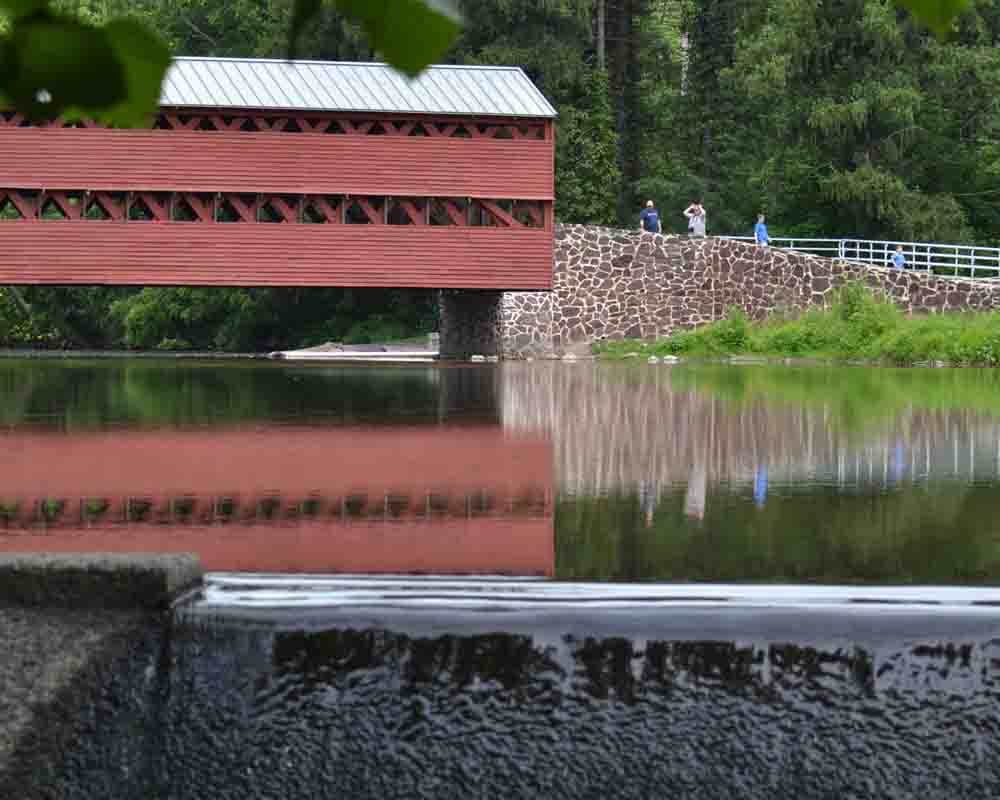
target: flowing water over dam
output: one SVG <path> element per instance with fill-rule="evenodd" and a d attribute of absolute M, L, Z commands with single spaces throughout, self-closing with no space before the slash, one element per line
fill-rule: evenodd
<path fill-rule="evenodd" d="M 1000 788 L 1000 381 L 997 372 L 700 365 L 501 364 L 470 367 L 324 367 L 315 365 L 0 361 L 4 448 L 0 457 L 0 549 L 195 551 L 212 571 L 203 590 L 184 599 L 164 630 L 136 649 L 101 702 L 84 712 L 63 771 L 37 776 L 24 795 L 86 798 L 541 797 L 841 798 L 993 796 Z"/>

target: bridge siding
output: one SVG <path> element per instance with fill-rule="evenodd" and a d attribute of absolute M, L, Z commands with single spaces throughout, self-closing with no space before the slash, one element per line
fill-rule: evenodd
<path fill-rule="evenodd" d="M 552 285 L 552 229 L 258 223 L 63 221 L 4 221 L 0 225 L 4 257 L 0 258 L 0 284 L 107 285 L 302 286 L 405 287 L 550 289 Z"/>
<path fill-rule="evenodd" d="M 552 140 L 455 139 L 424 137 L 158 130 L 128 131 L 73 129 L 0 129 L 0 153 L 4 153 L 0 184 L 7 188 L 68 190 L 245 192 L 464 197 L 535 200 L 554 199 L 554 146 Z"/>

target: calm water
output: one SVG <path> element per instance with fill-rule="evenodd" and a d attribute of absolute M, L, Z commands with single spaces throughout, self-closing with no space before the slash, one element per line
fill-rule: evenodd
<path fill-rule="evenodd" d="M 53 783 L 68 797 L 178 798 L 448 797 L 939 798 L 996 796 L 1000 790 L 1000 614 L 992 588 L 1000 583 L 1000 373 L 990 371 L 561 364 L 392 368 L 160 362 L 1 361 L 0 390 L 5 439 L 0 454 L 0 545 L 6 549 L 194 550 L 218 573 L 271 573 L 271 578 L 216 574 L 203 594 L 184 605 L 101 736 L 84 736 L 67 774 Z M 136 767 L 120 766 L 136 725 L 157 733 Z M 779 584 L 803 585 L 795 602 L 774 602 Z M 977 587 L 978 594 L 950 594 L 942 587 Z M 302 574 L 407 576 L 318 578 Z"/>
<path fill-rule="evenodd" d="M 44 537 L 114 547 L 116 534 L 138 549 L 145 534 L 162 547 L 165 526 L 186 543 L 183 526 L 196 521 L 206 542 L 234 521 L 261 558 L 209 557 L 211 568 L 307 571 L 473 572 L 541 575 L 577 580 L 994 584 L 1000 577 L 1000 375 L 990 371 L 873 370 L 856 368 L 690 367 L 536 364 L 440 368 L 378 368 L 238 363 L 0 361 L 0 408 L 7 444 L 0 458 L 0 516 L 8 541 Z M 296 524 L 303 538 L 322 525 L 357 542 L 363 522 L 369 539 L 410 536 L 419 520 L 424 544 L 385 563 L 345 562 L 319 551 L 282 562 L 270 559 L 263 524 Z M 446 552 L 458 528 L 473 536 L 490 525 L 512 537 L 508 551 L 455 563 L 424 555 L 435 536 Z"/>

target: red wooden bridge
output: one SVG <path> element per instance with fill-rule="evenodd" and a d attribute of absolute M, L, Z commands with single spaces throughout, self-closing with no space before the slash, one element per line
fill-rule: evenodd
<path fill-rule="evenodd" d="M 149 130 L 110 130 L 82 121 L 33 125 L 13 111 L 0 111 L 0 284 L 60 284 L 408 287 L 499 290 L 551 288 L 554 180 L 554 109 L 518 68 L 439 66 L 411 82 L 385 65 L 188 58 L 175 61 L 165 82 L 160 111 Z"/>

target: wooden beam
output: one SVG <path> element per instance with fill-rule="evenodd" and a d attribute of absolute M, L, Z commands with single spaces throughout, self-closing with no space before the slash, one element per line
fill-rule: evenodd
<path fill-rule="evenodd" d="M 279 118 L 254 117 L 254 121 L 260 130 L 266 132 L 280 132 L 284 130 L 289 119 L 283 117 Z"/>
<path fill-rule="evenodd" d="M 39 213 L 44 209 L 45 199 L 52 199 L 69 220 L 77 220 L 81 219 L 83 202 L 75 204 L 70 204 L 68 193 L 63 191 L 45 192 L 40 202 Z"/>
<path fill-rule="evenodd" d="M 118 201 L 109 192 L 96 192 L 93 196 L 113 221 L 123 221 L 125 218 L 125 212 L 124 203 Z"/>
<path fill-rule="evenodd" d="M 338 123 L 345 133 L 353 135 L 367 135 L 375 123 L 371 121 L 365 121 L 356 123 L 348 119 L 337 119 Z"/>
<path fill-rule="evenodd" d="M 384 224 L 383 215 L 375 209 L 367 198 L 361 197 L 354 198 L 366 215 L 372 224 Z"/>
<path fill-rule="evenodd" d="M 181 197 L 185 200 L 197 216 L 200 222 L 215 222 L 211 201 L 207 202 L 203 201 L 197 194 L 191 193 L 181 193 Z"/>
<path fill-rule="evenodd" d="M 468 218 L 452 201 L 444 200 L 444 207 L 449 217 L 456 226 L 463 227 L 468 226 Z"/>
<path fill-rule="evenodd" d="M 498 221 L 502 223 L 507 227 L 524 227 L 521 223 L 492 201 L 488 200 L 478 200 L 481 206 Z"/>
<path fill-rule="evenodd" d="M 333 205 L 323 196 L 309 196 L 308 201 L 318 208 L 325 218 L 328 224 L 339 224 L 341 221 L 341 209 L 342 207 L 340 203 Z"/>
<path fill-rule="evenodd" d="M 252 204 L 246 204 L 238 194 L 225 194 L 224 198 L 232 207 L 240 217 L 242 222 L 257 222 L 257 209 L 258 203 L 256 199 Z"/>
<path fill-rule="evenodd" d="M 410 200 L 406 199 L 398 200 L 398 205 L 402 208 L 414 225 L 422 225 L 426 224 L 425 216 L 421 210 L 418 210 L 414 203 Z"/>
<path fill-rule="evenodd" d="M 544 227 L 544 213 L 537 203 L 533 201 L 519 202 L 515 201 L 514 205 L 514 209 L 521 209 L 527 212 L 531 217 L 535 225 L 540 227 Z"/>
<path fill-rule="evenodd" d="M 291 222 L 293 223 L 298 221 L 298 202 L 295 207 L 290 206 L 281 196 L 269 196 L 266 202 L 270 203 L 272 207 L 280 213 L 282 217 L 282 222 Z"/>
<path fill-rule="evenodd" d="M 387 122 L 382 125 L 387 135 L 400 136 L 409 136 L 415 126 L 414 122 L 404 121 L 399 123 Z"/>
<path fill-rule="evenodd" d="M 247 118 L 245 117 L 234 117 L 228 124 L 220 114 L 207 117 L 218 131 L 240 131 Z"/>
<path fill-rule="evenodd" d="M 39 208 L 37 201 L 34 197 L 26 197 L 22 195 L 16 190 L 5 190 L 5 194 L 21 215 L 22 219 L 34 219 L 37 215 Z M 0 203 L 3 203 L 3 194 L 0 194 Z"/>
<path fill-rule="evenodd" d="M 169 221 L 170 216 L 168 206 L 159 202 L 152 193 L 139 193 L 138 198 L 146 205 L 153 217 L 153 222 Z"/>
<path fill-rule="evenodd" d="M 181 122 L 179 115 L 175 114 L 165 114 L 164 118 L 169 122 L 173 129 L 182 130 L 193 130 L 201 123 L 201 117 L 196 116 L 191 118 L 185 122 Z"/>
<path fill-rule="evenodd" d="M 488 138 L 495 138 L 498 128 L 497 126 L 488 126 L 482 131 L 479 130 L 479 126 L 474 123 L 466 123 L 464 126 L 469 133 L 471 138 L 475 139 Z"/>
<path fill-rule="evenodd" d="M 437 123 L 425 123 L 424 127 L 430 136 L 435 137 L 441 137 L 448 138 L 454 135 L 458 127 L 456 124 L 447 124 L 441 125 Z"/>
<path fill-rule="evenodd" d="M 318 119 L 312 120 L 305 118 L 296 118 L 296 122 L 302 132 L 309 133 L 323 133 L 329 124 L 329 120 L 325 119 Z"/>

